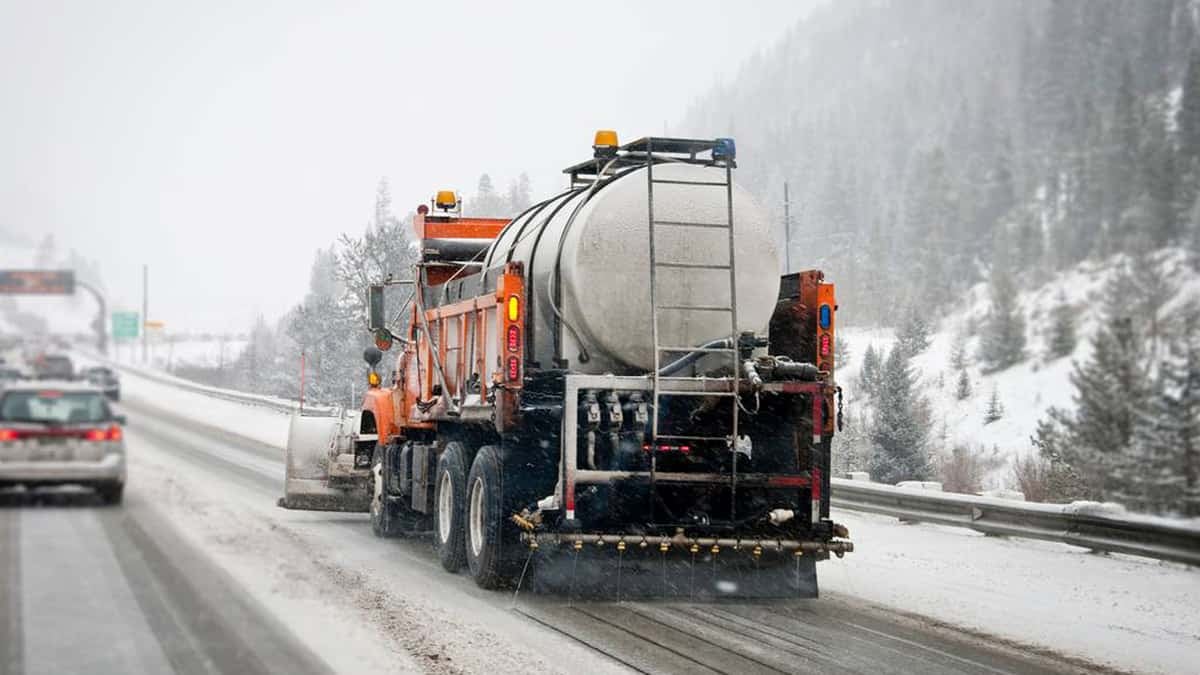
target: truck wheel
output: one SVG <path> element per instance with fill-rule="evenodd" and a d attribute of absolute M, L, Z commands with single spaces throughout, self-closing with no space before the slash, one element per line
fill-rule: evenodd
<path fill-rule="evenodd" d="M 441 564 L 447 571 L 457 572 L 465 565 L 464 533 L 466 466 L 466 451 L 460 442 L 453 441 L 448 443 L 438 459 L 435 485 L 434 526 L 435 542 Z"/>
<path fill-rule="evenodd" d="M 385 487 L 385 481 L 389 480 L 390 468 L 385 461 L 386 449 L 380 445 L 376 445 L 373 455 L 372 464 L 372 494 L 369 510 L 373 533 L 379 537 L 392 537 L 399 534 L 397 507 L 389 501 L 387 491 Z"/>
<path fill-rule="evenodd" d="M 502 479 L 502 463 L 499 447 L 488 445 L 479 450 L 467 479 L 467 525 L 466 548 L 467 560 L 472 576 L 481 588 L 492 589 L 511 584 L 519 573 L 522 561 L 520 554 L 523 550 L 519 543 L 519 533 L 507 518 Z"/>

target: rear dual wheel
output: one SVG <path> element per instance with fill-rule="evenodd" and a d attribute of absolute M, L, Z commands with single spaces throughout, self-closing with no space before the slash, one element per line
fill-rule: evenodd
<path fill-rule="evenodd" d="M 509 511 L 503 488 L 503 465 L 499 447 L 489 445 L 481 448 L 475 458 L 467 479 L 467 509 L 466 560 L 475 581 L 481 588 L 492 589 L 512 584 L 520 574 L 524 549 L 520 544 L 519 531 L 508 519 Z"/>

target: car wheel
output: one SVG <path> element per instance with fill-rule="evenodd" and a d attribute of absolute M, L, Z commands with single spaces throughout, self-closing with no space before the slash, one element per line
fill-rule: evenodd
<path fill-rule="evenodd" d="M 109 483 L 97 486 L 97 492 L 102 502 L 106 505 L 119 505 L 123 500 L 123 493 L 124 483 Z"/>
<path fill-rule="evenodd" d="M 457 572 L 465 565 L 465 522 L 466 451 L 460 442 L 449 442 L 438 459 L 435 488 L 434 519 L 434 538 L 441 564 L 447 571 Z"/>

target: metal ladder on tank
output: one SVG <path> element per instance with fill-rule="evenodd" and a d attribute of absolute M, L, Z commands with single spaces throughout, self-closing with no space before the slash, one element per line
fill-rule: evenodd
<path fill-rule="evenodd" d="M 724 163 L 724 181 L 694 181 L 654 178 L 653 139 L 646 139 L 649 232 L 650 292 L 654 349 L 652 438 L 654 443 L 670 441 L 682 444 L 692 442 L 725 441 L 732 452 L 731 486 L 736 496 L 738 420 L 739 363 L 734 229 L 733 231 L 732 168 L 729 162 Z M 663 396 L 680 397 L 725 397 L 730 399 L 731 421 L 729 437 L 659 434 L 659 421 Z M 728 273 L 729 305 L 663 305 L 658 302 L 657 280 L 659 269 L 694 269 Z M 710 189 L 721 189 L 725 197 L 725 221 L 716 223 L 656 219 L 654 209 L 654 188 L 661 184 L 700 186 Z M 656 234 L 659 228 L 708 228 L 725 229 L 727 236 L 727 259 L 708 263 L 694 263 L 658 260 Z M 662 311 L 677 313 L 725 313 L 729 319 L 729 333 L 727 347 L 698 347 L 694 345 L 665 345 L 660 342 L 659 322 Z M 664 365 L 662 358 L 665 353 L 681 355 L 700 352 L 728 355 L 732 373 L 727 390 L 699 391 L 671 387 L 684 382 L 695 383 L 695 378 L 660 376 L 659 372 Z M 651 485 L 656 472 L 657 448 L 651 448 Z"/>

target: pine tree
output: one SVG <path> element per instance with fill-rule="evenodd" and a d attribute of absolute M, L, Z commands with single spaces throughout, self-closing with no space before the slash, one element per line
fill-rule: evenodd
<path fill-rule="evenodd" d="M 1025 337 L 1025 323 L 1023 315 L 1017 303 L 1017 293 L 1014 283 L 1003 265 L 997 264 L 993 266 L 989 290 L 991 305 L 987 319 L 982 332 L 979 356 L 986 371 L 998 371 L 1012 366 L 1024 359 Z"/>
<path fill-rule="evenodd" d="M 1070 378 L 1075 390 L 1074 401 L 1076 409 L 1068 424 L 1070 439 L 1081 459 L 1080 469 L 1089 474 L 1088 482 L 1101 486 L 1105 495 L 1113 495 L 1126 480 L 1127 465 L 1122 460 L 1131 440 L 1137 411 L 1146 399 L 1145 366 L 1142 352 L 1130 318 L 1107 319 L 1108 325 L 1096 333 L 1092 340 L 1092 354 L 1089 360 L 1076 366 Z"/>
<path fill-rule="evenodd" d="M 834 355 L 835 363 L 838 368 L 845 368 L 850 364 L 851 354 L 850 348 L 848 342 L 839 334 L 835 336 L 834 351 Z"/>
<path fill-rule="evenodd" d="M 881 378 L 882 362 L 878 352 L 873 345 L 869 344 L 863 355 L 863 362 L 859 376 L 859 384 L 869 397 L 875 397 L 879 389 L 879 383 Z"/>
<path fill-rule="evenodd" d="M 1075 321 L 1075 310 L 1068 302 L 1064 292 L 1060 291 L 1056 304 L 1052 310 L 1049 340 L 1047 345 L 1049 358 L 1054 359 L 1065 357 L 1073 353 L 1077 343 Z"/>
<path fill-rule="evenodd" d="M 887 483 L 895 483 L 904 480 L 927 480 L 932 472 L 928 454 L 929 424 L 930 415 L 927 401 L 916 392 L 916 377 L 899 347 L 893 347 L 883 365 L 870 436 L 874 450 L 870 472 L 875 479 Z"/>
<path fill-rule="evenodd" d="M 1131 68 L 1127 60 L 1122 66 L 1114 107 L 1108 142 L 1106 193 L 1109 197 L 1105 220 L 1115 227 L 1125 209 L 1129 206 L 1135 185 L 1137 153 L 1139 142 L 1139 121 L 1137 115 L 1137 101 Z"/>
<path fill-rule="evenodd" d="M 966 333 L 960 328 L 954 335 L 950 358 L 950 366 L 956 370 L 963 370 L 969 365 L 967 356 L 966 341 Z"/>
<path fill-rule="evenodd" d="M 989 400 L 988 405 L 985 411 L 984 421 L 985 425 L 990 424 L 1003 418 L 1004 413 L 1004 409 L 1000 400 L 997 387 L 994 384 Z"/>
<path fill-rule="evenodd" d="M 897 333 L 897 343 L 907 359 L 919 354 L 929 347 L 931 329 L 927 315 L 915 304 L 910 306 L 904 314 Z"/>
<path fill-rule="evenodd" d="M 1189 54 L 1187 67 L 1182 87 L 1182 95 L 1177 115 L 1178 138 L 1180 157 L 1185 164 L 1200 158 L 1200 51 L 1193 48 Z"/>
<path fill-rule="evenodd" d="M 967 400 L 972 394 L 972 390 L 971 381 L 969 375 L 965 369 L 959 371 L 959 376 L 957 381 L 956 394 L 957 400 Z"/>
<path fill-rule="evenodd" d="M 1130 451 L 1127 492 L 1124 496 L 1128 506 L 1146 511 L 1200 515 L 1200 338 L 1196 335 L 1200 326 L 1200 314 L 1195 307 L 1190 307 L 1185 316 L 1182 334 L 1172 341 L 1169 356 L 1160 363 L 1158 388 L 1138 412 Z"/>
<path fill-rule="evenodd" d="M 510 183 L 508 191 L 508 207 L 513 214 L 519 213 L 525 210 L 531 205 L 532 199 L 532 191 L 530 178 L 527 173 L 522 172 L 518 178 Z"/>

